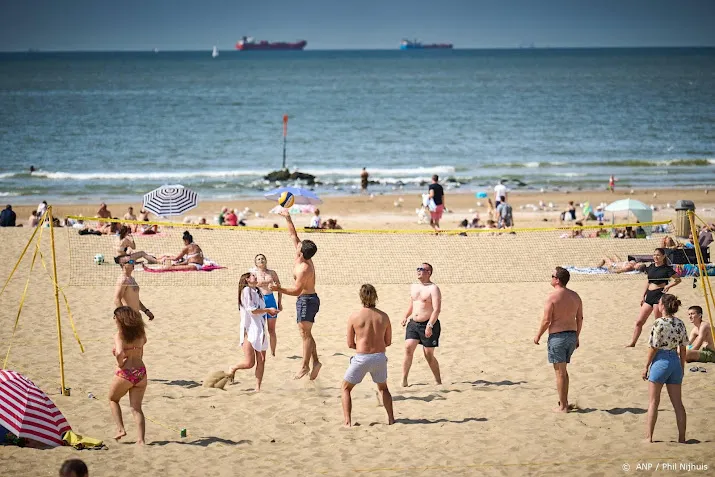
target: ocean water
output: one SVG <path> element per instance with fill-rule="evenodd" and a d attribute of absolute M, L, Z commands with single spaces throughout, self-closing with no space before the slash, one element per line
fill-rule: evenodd
<path fill-rule="evenodd" d="M 260 195 L 272 186 L 262 176 L 282 166 L 282 116 L 288 114 L 287 167 L 316 175 L 320 194 L 349 194 L 357 191 L 361 167 L 368 167 L 374 192 L 417 191 L 435 172 L 453 188 L 474 192 L 489 188 L 500 179 L 508 179 L 511 190 L 603 189 L 612 173 L 621 188 L 710 187 L 715 186 L 715 49 L 643 49 L 245 52 L 225 51 L 212 60 L 209 48 L 205 52 L 33 53 L 0 54 L 0 196 L 12 203 L 99 201 L 139 201 L 141 195 L 160 185 L 179 183 L 196 190 L 201 198 L 218 200 Z"/>

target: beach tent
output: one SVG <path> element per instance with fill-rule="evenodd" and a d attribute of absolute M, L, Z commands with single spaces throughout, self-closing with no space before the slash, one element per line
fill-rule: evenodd
<path fill-rule="evenodd" d="M 615 223 L 615 212 L 628 212 L 633 214 L 640 223 L 652 222 L 653 218 L 653 211 L 649 206 L 640 201 L 628 198 L 630 199 L 624 199 L 618 200 L 606 206 L 605 210 L 612 213 L 612 223 Z M 650 234 L 651 227 L 644 227 L 647 234 Z"/>

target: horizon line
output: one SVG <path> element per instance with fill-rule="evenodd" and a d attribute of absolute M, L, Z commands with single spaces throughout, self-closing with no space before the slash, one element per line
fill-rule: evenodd
<path fill-rule="evenodd" d="M 473 51 L 499 51 L 544 50 L 619 50 L 629 49 L 634 50 L 657 49 L 715 49 L 715 45 L 674 45 L 660 46 L 656 45 L 634 46 L 533 46 L 455 47 L 446 50 Z M 30 48 L 19 50 L 0 50 L 0 54 L 37 53 L 145 53 L 164 52 L 178 53 L 183 52 L 200 52 L 209 51 L 211 48 L 201 49 L 177 49 L 171 48 L 163 49 L 154 47 L 145 49 L 52 49 Z M 329 51 L 333 52 L 346 51 L 404 51 L 397 47 L 361 48 L 322 48 L 298 50 L 274 50 L 277 51 L 299 51 L 320 52 Z M 238 53 L 247 53 L 233 48 L 227 48 L 223 51 L 234 51 Z M 418 49 L 408 51 L 422 51 Z M 429 49 L 423 51 L 434 51 Z"/>

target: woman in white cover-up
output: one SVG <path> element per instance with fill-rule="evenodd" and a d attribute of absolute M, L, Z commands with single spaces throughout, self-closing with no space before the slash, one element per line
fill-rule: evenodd
<path fill-rule="evenodd" d="M 275 308 L 267 308 L 262 294 L 258 286 L 258 281 L 255 273 L 250 272 L 243 274 L 240 278 L 238 288 L 238 301 L 240 316 L 240 330 L 241 342 L 244 353 L 244 361 L 231 368 L 228 373 L 232 381 L 238 369 L 252 369 L 255 364 L 256 390 L 259 392 L 264 372 L 266 351 L 269 346 L 268 338 L 265 329 L 265 314 L 276 315 L 279 311 Z"/>

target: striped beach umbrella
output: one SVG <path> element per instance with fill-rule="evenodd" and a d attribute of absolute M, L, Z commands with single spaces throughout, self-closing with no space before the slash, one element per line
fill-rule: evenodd
<path fill-rule="evenodd" d="M 54 447 L 63 445 L 62 436 L 66 432 L 72 429 L 64 417 L 47 395 L 28 379 L 16 372 L 8 370 L 0 370 L 0 424 L 19 438 L 31 439 Z"/>
<path fill-rule="evenodd" d="M 160 217 L 168 217 L 181 215 L 194 208 L 198 205 L 198 196 L 195 192 L 181 185 L 165 185 L 150 192 L 144 195 L 143 206 L 145 209 Z"/>

